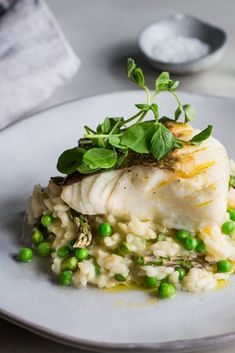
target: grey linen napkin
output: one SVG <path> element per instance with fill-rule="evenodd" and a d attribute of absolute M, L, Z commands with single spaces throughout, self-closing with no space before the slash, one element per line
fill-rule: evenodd
<path fill-rule="evenodd" d="M 9 10 L 12 5 L 14 4 L 15 0 L 0 0 L 0 15 L 1 15 L 5 12 Z"/>
<path fill-rule="evenodd" d="M 0 130 L 27 115 L 36 108 L 51 95 L 56 88 L 61 85 L 73 76 L 80 66 L 80 61 L 66 41 L 50 11 L 43 0 L 18 0 L 13 8 L 0 17 Z"/>

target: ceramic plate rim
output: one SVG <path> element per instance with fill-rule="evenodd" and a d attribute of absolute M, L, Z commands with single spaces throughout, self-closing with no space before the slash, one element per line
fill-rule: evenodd
<path fill-rule="evenodd" d="M 235 341 L 235 331 L 217 335 L 213 335 L 185 340 L 179 340 L 159 342 L 143 343 L 137 343 L 133 342 L 127 343 L 108 343 L 92 340 L 77 338 L 64 334 L 59 334 L 52 329 L 38 325 L 32 321 L 23 319 L 19 316 L 7 311 L 0 307 L 0 317 L 11 323 L 28 330 L 29 331 L 56 342 L 87 350 L 113 352 L 119 351 L 128 352 L 138 351 L 149 352 L 162 352 L 185 351 L 189 349 L 198 350 L 205 348 L 219 347 Z M 109 95 L 116 95 L 137 92 L 138 90 L 117 91 L 95 95 L 89 95 L 63 102 L 41 110 L 32 114 L 2 130 L 0 133 L 4 134 L 11 130 L 17 129 L 19 125 L 23 124 L 30 118 L 34 120 L 35 117 L 42 114 L 66 105 L 92 98 L 96 98 Z M 179 93 L 192 95 L 201 98 L 227 100 L 229 100 L 235 103 L 235 98 L 202 94 L 184 91 L 179 90 Z"/>

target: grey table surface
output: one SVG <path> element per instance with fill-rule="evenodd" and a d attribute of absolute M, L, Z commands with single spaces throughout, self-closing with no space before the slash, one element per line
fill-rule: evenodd
<path fill-rule="evenodd" d="M 49 107 L 73 99 L 85 96 L 134 88 L 126 79 L 124 69 L 123 69 L 126 57 L 131 56 L 135 57 L 145 70 L 147 79 L 152 83 L 157 72 L 147 65 L 139 55 L 136 43 L 138 32 L 146 25 L 166 15 L 182 12 L 194 15 L 222 27 L 227 31 L 229 38 L 227 50 L 223 60 L 213 68 L 197 75 L 180 77 L 182 90 L 213 95 L 230 96 L 235 96 L 235 24 L 234 20 L 235 6 L 235 0 L 196 0 L 96 0 L 46 0 L 72 46 L 81 59 L 82 65 L 79 71 L 72 80 L 61 88 L 46 102 L 42 108 Z M 73 353 L 81 351 L 77 349 L 61 345 L 40 337 L 15 326 L 0 319 L 0 353 Z M 223 353 L 235 352 L 235 345 L 211 350 L 206 352 Z"/>

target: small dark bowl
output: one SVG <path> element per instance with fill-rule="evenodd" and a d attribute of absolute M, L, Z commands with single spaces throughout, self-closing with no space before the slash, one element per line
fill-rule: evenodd
<path fill-rule="evenodd" d="M 165 18 L 154 23 L 148 26 L 141 31 L 138 42 L 139 47 L 146 60 L 153 66 L 161 70 L 165 70 L 171 72 L 181 74 L 196 72 L 207 69 L 217 63 L 222 57 L 226 48 L 227 36 L 225 31 L 200 20 L 192 16 L 183 14 L 177 14 Z M 209 45 L 209 53 L 193 60 L 178 63 L 166 62 L 157 59 L 152 55 L 151 48 L 157 42 L 154 39 L 154 32 L 165 30 L 168 29 L 177 36 L 178 35 L 185 37 L 189 37 L 196 38 Z"/>

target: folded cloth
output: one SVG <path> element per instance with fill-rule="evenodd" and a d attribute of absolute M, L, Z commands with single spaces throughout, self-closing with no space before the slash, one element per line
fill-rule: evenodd
<path fill-rule="evenodd" d="M 10 8 L 13 4 L 15 0 L 0 0 L 0 15 L 4 13 L 5 12 L 10 9 Z"/>
<path fill-rule="evenodd" d="M 16 5 L 0 18 L 0 130 L 16 121 L 26 116 L 36 108 L 52 94 L 55 89 L 72 77 L 80 66 L 80 61 L 66 41 L 50 11 L 43 0 L 17 0 Z"/>

